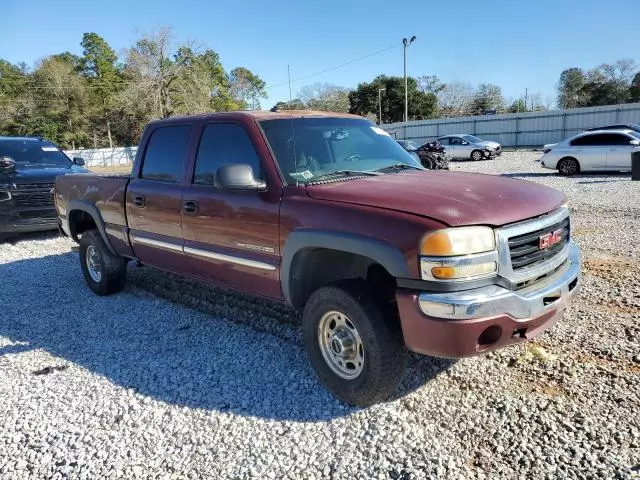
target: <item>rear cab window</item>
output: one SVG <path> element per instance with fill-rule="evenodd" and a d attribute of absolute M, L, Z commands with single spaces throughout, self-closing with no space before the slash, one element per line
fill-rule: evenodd
<path fill-rule="evenodd" d="M 169 183 L 180 183 L 184 177 L 185 165 L 185 160 L 187 153 L 189 143 L 189 139 L 192 127 L 188 124 L 182 124 L 159 127 L 153 131 L 147 143 L 147 146 L 142 163 L 142 168 L 140 176 L 143 179 Z"/>

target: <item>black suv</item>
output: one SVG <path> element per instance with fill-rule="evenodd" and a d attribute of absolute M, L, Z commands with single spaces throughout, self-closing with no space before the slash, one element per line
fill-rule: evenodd
<path fill-rule="evenodd" d="M 72 161 L 53 143 L 42 138 L 34 137 L 0 137 L 0 241 L 9 234 L 58 229 L 58 220 L 53 201 L 55 177 L 71 173 L 84 173 L 88 171 L 83 168 L 84 162 L 81 158 L 76 158 Z"/>

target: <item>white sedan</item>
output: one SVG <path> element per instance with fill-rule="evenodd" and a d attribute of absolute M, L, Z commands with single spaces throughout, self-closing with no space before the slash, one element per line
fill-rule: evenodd
<path fill-rule="evenodd" d="M 640 133 L 630 130 L 602 130 L 585 132 L 556 144 L 545 145 L 544 154 L 540 160 L 542 167 L 558 170 L 561 175 L 569 176 L 586 171 L 631 171 L 631 153 L 640 150 Z"/>

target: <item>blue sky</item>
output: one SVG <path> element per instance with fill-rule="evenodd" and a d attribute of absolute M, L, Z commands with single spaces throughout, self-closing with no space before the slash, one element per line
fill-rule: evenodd
<path fill-rule="evenodd" d="M 80 54 L 81 33 L 92 31 L 104 37 L 118 53 L 134 42 L 140 32 L 149 32 L 160 26 L 172 26 L 176 40 L 194 40 L 218 52 L 226 70 L 242 65 L 260 75 L 268 85 L 285 84 L 268 88 L 269 99 L 262 102 L 263 108 L 288 98 L 287 63 L 293 80 L 396 45 L 386 52 L 292 84 L 293 96 L 303 86 L 318 82 L 327 82 L 354 88 L 360 81 L 369 81 L 378 74 L 402 75 L 402 37 L 416 35 L 418 40 L 408 50 L 408 73 L 414 76 L 435 74 L 445 81 L 463 81 L 475 85 L 488 82 L 500 85 L 506 98 L 522 96 L 526 87 L 531 92 L 540 92 L 544 98 L 553 95 L 560 72 L 570 66 L 589 68 L 622 58 L 631 58 L 638 62 L 638 26 L 639 0 L 619 0 L 610 3 L 591 0 L 538 0 L 530 2 L 516 0 L 378 1 L 332 0 L 312 1 L 248 0 L 232 2 L 193 0 L 185 2 L 118 0 L 88 2 L 84 0 L 3 0 L 0 34 L 0 57 L 12 62 L 24 61 L 30 64 L 45 56 L 67 50 Z"/>

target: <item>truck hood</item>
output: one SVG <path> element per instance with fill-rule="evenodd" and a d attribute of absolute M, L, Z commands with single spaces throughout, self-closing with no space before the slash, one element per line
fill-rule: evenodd
<path fill-rule="evenodd" d="M 406 172 L 343 181 L 321 185 L 311 185 L 307 187 L 308 195 L 316 199 L 370 206 L 410 213 L 431 218 L 451 226 L 478 225 L 500 226 L 542 215 L 560 207 L 566 200 L 565 195 L 558 191 L 532 182 L 489 175 L 444 171 L 410 171 Z"/>
<path fill-rule="evenodd" d="M 0 170 L 0 183 L 30 184 L 43 183 L 54 183 L 56 176 L 78 173 L 86 173 L 89 171 L 76 165 L 70 165 L 69 167 L 59 166 L 26 166 L 17 164 L 15 170 L 7 171 Z"/>

